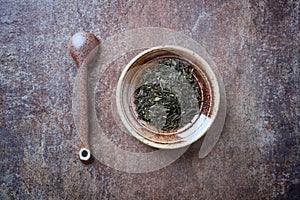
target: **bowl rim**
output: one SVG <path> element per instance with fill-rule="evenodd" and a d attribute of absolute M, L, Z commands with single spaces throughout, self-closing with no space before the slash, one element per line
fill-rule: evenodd
<path fill-rule="evenodd" d="M 220 90 L 218 80 L 216 75 L 211 67 L 203 58 L 193 51 L 189 49 L 180 46 L 170 45 L 161 45 L 146 49 L 138 54 L 132 59 L 129 62 L 122 71 L 122 72 L 118 81 L 116 91 L 116 96 L 117 110 L 120 118 L 123 124 L 130 134 L 143 143 L 148 145 L 152 147 L 163 149 L 175 149 L 187 146 L 193 143 L 203 137 L 213 124 L 217 116 L 220 106 Z M 121 100 L 123 92 L 122 91 L 124 80 L 129 70 L 136 61 L 145 55 L 154 51 L 159 51 L 157 50 L 162 50 L 171 52 L 175 51 L 177 55 L 187 58 L 186 54 L 187 55 L 197 60 L 197 62 L 200 62 L 205 70 L 205 74 L 210 76 L 205 78 L 209 79 L 208 80 L 212 89 L 212 101 L 211 114 L 209 118 L 205 125 L 205 129 L 200 132 L 195 130 L 193 134 L 186 140 L 180 142 L 170 143 L 160 143 L 152 141 L 144 137 L 140 134 L 136 132 L 135 128 L 131 126 L 123 110 L 123 104 Z M 185 55 L 185 56 L 178 54 L 178 51 Z M 194 126 L 193 124 L 186 132 Z M 195 120 L 198 121 L 199 119 Z"/>

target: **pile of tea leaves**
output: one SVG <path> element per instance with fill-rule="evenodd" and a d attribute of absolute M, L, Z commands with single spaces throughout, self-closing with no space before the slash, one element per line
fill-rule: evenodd
<path fill-rule="evenodd" d="M 192 121 L 195 115 L 199 114 L 199 101 L 201 101 L 200 88 L 193 76 L 193 67 L 187 63 L 176 59 L 165 59 L 155 63 L 150 67 L 145 70 L 138 84 L 134 94 L 135 99 L 134 102 L 136 106 L 136 111 L 139 119 L 144 121 L 156 127 L 157 131 L 170 131 L 180 127 Z"/>

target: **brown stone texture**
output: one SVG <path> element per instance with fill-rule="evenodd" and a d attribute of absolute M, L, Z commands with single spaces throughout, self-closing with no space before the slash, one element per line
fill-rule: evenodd
<path fill-rule="evenodd" d="M 96 1 L 76 1 L 32 0 L 28 1 L 0 0 L 0 199 L 296 199 L 300 197 L 300 135 L 299 16 L 299 1 L 284 0 L 258 1 L 247 0 L 237 1 L 206 0 L 196 1 L 190 0 L 146 1 L 138 0 Z M 151 173 L 133 174 L 122 172 L 108 167 L 95 160 L 91 165 L 83 165 L 78 158 L 79 136 L 75 127 L 72 114 L 72 96 L 74 81 L 78 70 L 67 49 L 68 39 L 78 31 L 90 31 L 102 40 L 131 28 L 156 27 L 167 28 L 185 33 L 202 45 L 210 55 L 222 74 L 227 96 L 227 116 L 224 129 L 220 139 L 207 158 L 198 159 L 199 143 L 192 145 L 182 157 L 172 164 L 160 170 Z M 126 141 L 134 143 L 131 138 L 114 135 L 110 138 L 116 142 L 119 137 L 121 145 L 126 146 Z M 143 149 L 140 143 L 137 149 Z"/>

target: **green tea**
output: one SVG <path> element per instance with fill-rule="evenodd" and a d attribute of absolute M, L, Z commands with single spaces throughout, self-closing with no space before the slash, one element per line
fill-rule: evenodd
<path fill-rule="evenodd" d="M 194 75 L 193 68 L 189 63 L 178 59 L 165 59 L 155 63 L 144 71 L 134 93 L 134 103 L 136 107 L 136 112 L 138 116 L 138 119 L 142 120 L 155 127 L 159 131 L 172 131 L 192 121 L 195 116 L 199 114 L 199 103 L 201 100 L 199 83 L 198 85 Z"/>

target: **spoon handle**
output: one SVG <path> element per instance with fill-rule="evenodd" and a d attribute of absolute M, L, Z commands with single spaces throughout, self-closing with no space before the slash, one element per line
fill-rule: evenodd
<path fill-rule="evenodd" d="M 78 88 L 79 96 L 79 103 L 80 107 L 79 111 L 80 115 L 79 125 L 78 129 L 80 137 L 80 142 L 79 159 L 83 162 L 88 164 L 92 156 L 90 151 L 89 142 L 89 123 L 88 114 L 89 110 L 88 103 L 89 105 L 88 92 L 88 69 L 89 63 L 93 60 L 97 53 L 99 48 L 99 41 L 96 36 L 90 33 L 84 32 L 79 32 L 72 36 L 69 42 L 68 48 L 71 55 L 80 70 L 80 73 L 78 73 L 80 83 Z"/>

